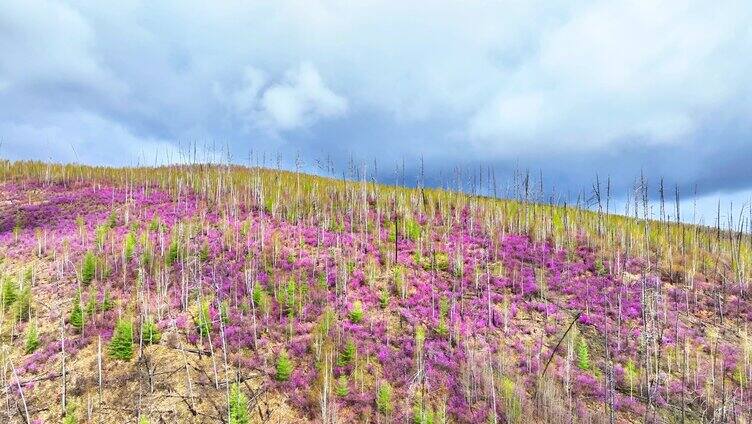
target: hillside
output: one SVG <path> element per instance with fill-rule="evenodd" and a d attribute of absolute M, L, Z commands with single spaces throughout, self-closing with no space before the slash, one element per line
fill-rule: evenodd
<path fill-rule="evenodd" d="M 563 206 L 475 197 L 458 192 L 388 186 L 366 181 L 344 181 L 268 169 L 202 165 L 119 169 L 0 160 L 0 337 L 5 406 L 0 413 L 4 422 L 263 422 L 554 422 L 750 422 L 751 410 L 752 345 L 746 329 L 752 313 L 749 271 L 752 260 L 752 239 L 747 234 L 654 219 L 646 204 L 631 218 Z"/>

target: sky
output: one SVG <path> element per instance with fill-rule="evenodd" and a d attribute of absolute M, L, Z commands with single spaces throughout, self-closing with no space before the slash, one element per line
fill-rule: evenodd
<path fill-rule="evenodd" d="M 516 171 L 542 177 L 547 195 L 574 200 L 579 192 L 590 193 L 595 179 L 610 179 L 614 196 L 625 198 L 642 174 L 654 199 L 661 177 L 668 192 L 679 186 L 684 213 L 713 222 L 718 201 L 738 215 L 752 196 L 752 5 L 749 1 L 471 1 L 214 1 L 117 1 L 3 0 L 0 6 L 0 157 L 123 166 L 186 161 L 192 145 L 205 155 L 240 163 L 261 162 L 326 174 L 331 162 L 339 175 L 352 163 L 380 181 L 395 182 L 395 169 L 405 167 L 403 182 L 446 186 L 462 168 L 465 180 L 480 170 L 492 169 L 500 185 L 509 184 Z"/>

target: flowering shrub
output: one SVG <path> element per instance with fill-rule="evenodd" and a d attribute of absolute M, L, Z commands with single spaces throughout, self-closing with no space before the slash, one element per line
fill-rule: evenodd
<path fill-rule="evenodd" d="M 740 247 L 737 255 L 709 255 L 696 243 L 696 262 L 689 256 L 668 262 L 666 245 L 656 245 L 664 232 L 681 241 L 681 233 L 668 226 L 646 241 L 638 221 L 602 217 L 600 225 L 584 211 L 514 202 L 492 204 L 474 198 L 455 201 L 437 194 L 426 201 L 399 190 L 380 197 L 380 187 L 344 191 L 325 185 L 296 192 L 275 183 L 273 195 L 252 184 L 223 191 L 212 183 L 217 176 L 172 174 L 161 183 L 114 187 L 116 179 L 97 184 L 80 179 L 74 184 L 3 182 L 0 189 L 12 207 L 0 214 L 0 245 L 2 324 L 26 394 L 35 378 L 60 387 L 60 369 L 63 343 L 72 381 L 93 384 L 76 374 L 97 361 L 77 363 L 79 356 L 96 353 L 99 339 L 109 343 L 103 363 L 105 386 L 111 374 L 166 357 L 179 361 L 171 366 L 192 392 L 197 403 L 214 392 L 210 412 L 240 423 L 257 398 L 245 393 L 262 385 L 305 419 L 322 422 L 323 409 L 345 421 L 377 421 L 384 415 L 395 422 L 476 422 L 491 419 L 521 422 L 555 416 L 571 422 L 579 414 L 592 417 L 594 405 L 616 411 L 618 421 L 628 421 L 651 407 L 662 414 L 682 408 L 682 397 L 711 410 L 740 415 L 751 404 L 752 346 L 744 332 L 730 329 L 752 318 L 752 295 L 739 263 L 750 253 Z M 143 342 L 142 360 L 110 366 L 107 361 L 133 359 L 133 344 Z M 243 374 L 262 374 L 267 381 L 231 382 Z M 60 410 L 35 398 L 33 410 Z M 714 273 L 733 269 L 720 286 Z M 700 410 L 685 401 L 687 415 Z"/>

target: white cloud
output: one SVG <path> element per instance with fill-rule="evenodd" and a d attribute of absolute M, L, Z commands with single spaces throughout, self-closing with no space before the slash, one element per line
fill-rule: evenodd
<path fill-rule="evenodd" d="M 294 130 L 309 126 L 323 119 L 339 117 L 345 114 L 349 108 L 347 99 L 335 93 L 325 84 L 316 68 L 307 61 L 297 67 L 288 69 L 277 83 L 269 83 L 270 79 L 263 71 L 251 66 L 245 68 L 241 86 L 228 94 L 223 87 L 215 85 L 215 96 L 225 103 L 230 103 L 230 108 L 242 120 L 253 126 L 264 128 L 273 132 Z"/>
<path fill-rule="evenodd" d="M 0 49 L 3 53 L 0 57 L 0 76 L 18 85 L 49 85 L 62 82 L 71 86 L 86 87 L 99 95 L 112 97 L 125 94 L 127 86 L 117 78 L 97 60 L 94 50 L 96 42 L 96 33 L 85 17 L 67 4 L 52 0 L 11 0 L 3 4 L 3 10 L 0 16 Z"/>
<path fill-rule="evenodd" d="M 261 101 L 264 111 L 274 128 L 282 130 L 288 130 L 308 125 L 322 118 L 330 118 L 344 114 L 347 110 L 348 104 L 347 100 L 331 91 L 323 82 L 317 70 L 310 63 L 304 63 L 297 69 L 287 72 L 285 82 L 271 86 L 263 94 Z"/>
<path fill-rule="evenodd" d="M 574 10 L 568 19 L 544 32 L 539 41 L 539 53 L 517 69 L 505 83 L 499 84 L 496 97 L 486 102 L 470 119 L 467 135 L 488 150 L 504 155 L 514 156 L 537 150 L 544 146 L 560 151 L 604 149 L 633 137 L 644 143 L 680 143 L 692 135 L 701 117 L 739 96 L 740 92 L 750 93 L 751 79 L 742 75 L 743 69 L 752 65 L 752 59 L 739 57 L 728 61 L 728 56 L 752 47 L 752 34 L 748 29 L 751 8 L 738 2 L 717 3 L 674 1 L 639 1 L 599 3 Z"/>

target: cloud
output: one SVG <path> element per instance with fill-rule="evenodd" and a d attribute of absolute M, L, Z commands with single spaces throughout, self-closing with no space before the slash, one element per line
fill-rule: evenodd
<path fill-rule="evenodd" d="M 50 115 L 43 121 L 38 121 L 33 124 L 0 122 L 0 133 L 3 137 L 1 156 L 13 159 L 30 159 L 60 162 L 76 162 L 97 165 L 111 165 L 128 166 L 161 164 L 187 161 L 186 153 L 173 143 L 155 138 L 136 137 L 121 125 L 87 112 L 73 111 Z M 106 142 L 107 149 L 100 148 Z"/>
<path fill-rule="evenodd" d="M 719 107 L 738 100 L 746 104 L 734 106 L 748 109 L 750 105 L 738 96 L 740 92 L 750 93 L 750 77 L 741 75 L 752 63 L 748 58 L 729 59 L 728 55 L 752 46 L 752 36 L 747 28 L 751 9 L 735 1 L 711 5 L 701 2 L 668 1 L 664 2 L 632 1 L 599 3 L 574 10 L 564 22 L 550 28 L 540 36 L 537 54 L 515 70 L 506 82 L 500 84 L 494 97 L 479 108 L 469 121 L 467 137 L 490 148 L 497 147 L 497 154 L 524 154 L 517 148 L 522 141 L 528 149 L 551 147 L 557 151 L 573 150 L 579 152 L 613 148 L 627 138 L 643 144 L 670 144 L 686 142 L 696 130 L 703 115 L 716 113 Z"/>
<path fill-rule="evenodd" d="M 244 74 L 242 86 L 228 97 L 219 87 L 217 91 L 220 97 L 231 101 L 234 111 L 252 123 L 275 132 L 292 130 L 310 126 L 318 120 L 342 116 L 347 112 L 348 100 L 336 94 L 325 85 L 319 73 L 312 64 L 305 62 L 298 67 L 287 71 L 282 81 L 274 84 L 267 84 L 267 78 L 263 72 L 253 67 L 247 67 Z"/>
<path fill-rule="evenodd" d="M 43 0 L 17 1 L 12 0 L 3 6 L 3 12 L 0 16 L 0 50 L 4 52 L 0 59 L 0 80 L 5 80 L 5 87 L 17 86 L 37 95 L 49 95 L 50 91 L 63 84 L 70 88 L 85 88 L 93 94 L 110 97 L 123 94 L 127 89 L 126 85 L 116 77 L 98 61 L 93 50 L 96 36 L 95 32 L 84 17 L 74 9 L 60 2 Z"/>
<path fill-rule="evenodd" d="M 325 86 L 317 70 L 310 63 L 304 63 L 297 69 L 293 71 L 288 71 L 285 82 L 271 87 L 264 92 L 261 101 L 264 111 L 270 119 L 275 128 L 283 130 L 297 128 L 311 123 L 321 118 L 328 118 L 342 115 L 346 112 L 348 104 L 346 99 L 337 95 Z"/>
<path fill-rule="evenodd" d="M 343 165 L 351 155 L 368 160 L 379 159 L 382 177 L 393 175 L 394 164 L 406 159 L 406 172 L 416 174 L 420 156 L 434 181 L 448 178 L 454 166 L 492 166 L 508 175 L 516 168 L 539 170 L 560 190 L 576 191 L 587 186 L 595 173 L 614 176 L 614 188 L 625 192 L 638 173 L 688 186 L 698 183 L 700 192 L 752 189 L 752 176 L 740 159 L 752 156 L 750 117 L 752 113 L 752 56 L 743 54 L 752 48 L 752 6 L 749 2 L 729 0 L 713 3 L 675 0 L 610 2 L 550 1 L 440 1 L 427 8 L 419 2 L 357 2 L 283 0 L 276 2 L 231 2 L 165 1 L 146 5 L 136 0 L 103 5 L 97 1 L 9 0 L 0 15 L 0 137 L 16 158 L 47 156 L 42 140 L 63 144 L 49 151 L 68 159 L 70 143 L 96 160 L 114 164 L 137 161 L 141 151 L 191 143 L 228 146 L 236 158 L 245 158 L 251 150 L 312 157 L 329 154 Z M 114 133 L 115 144 L 105 134 Z"/>

